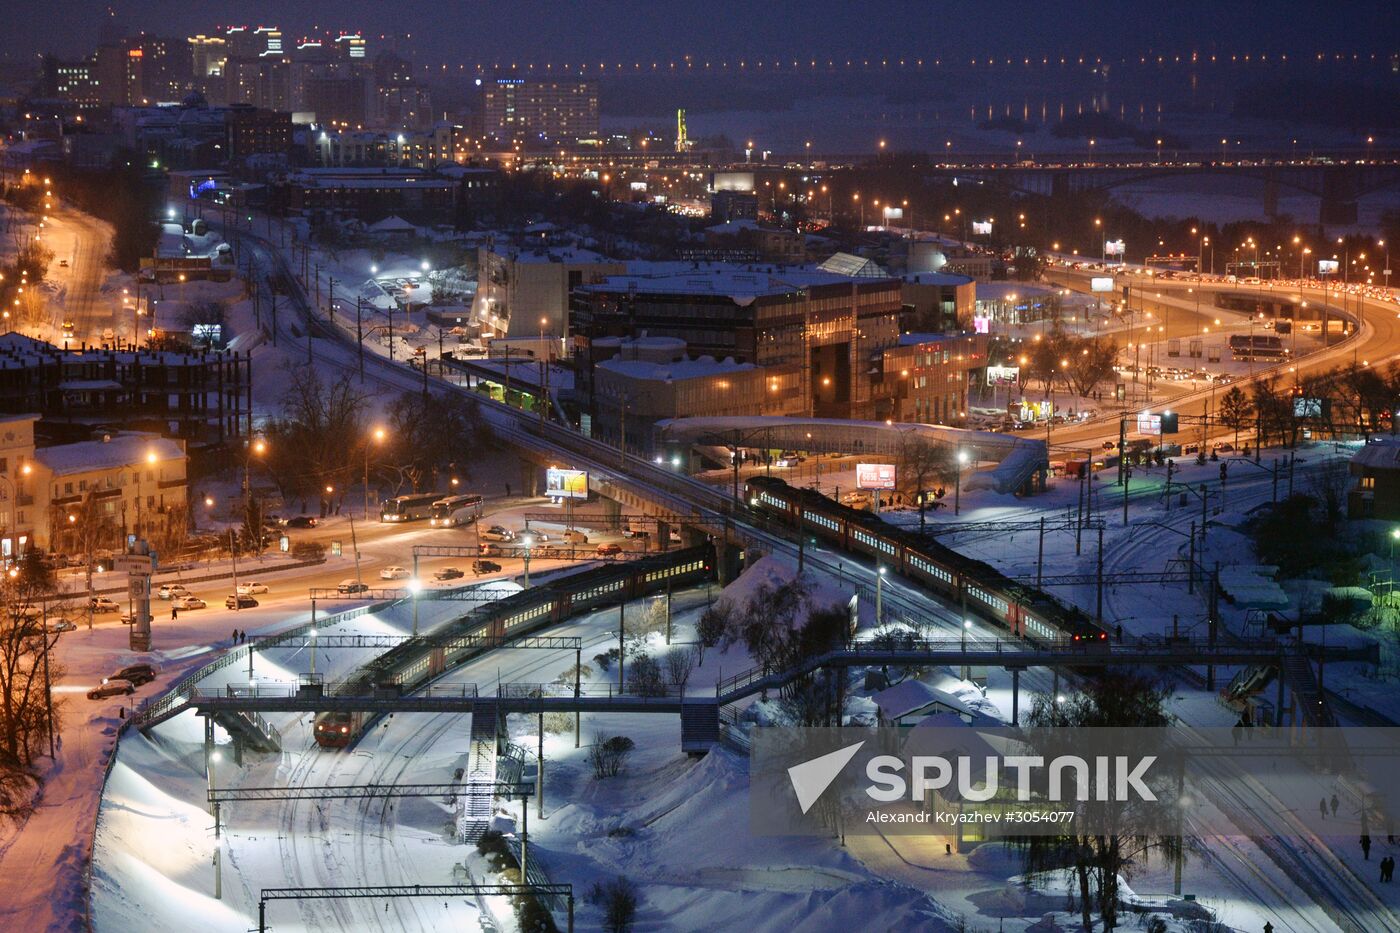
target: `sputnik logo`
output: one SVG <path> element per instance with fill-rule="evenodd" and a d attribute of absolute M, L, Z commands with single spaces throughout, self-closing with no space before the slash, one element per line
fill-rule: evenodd
<path fill-rule="evenodd" d="M 788 774 L 803 814 L 805 815 L 865 743 L 861 741 L 849 746 L 788 768 Z"/>

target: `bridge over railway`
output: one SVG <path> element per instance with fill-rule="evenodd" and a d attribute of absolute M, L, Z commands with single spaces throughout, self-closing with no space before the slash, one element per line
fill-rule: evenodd
<path fill-rule="evenodd" d="M 1281 668 L 1308 660 L 1378 662 L 1377 648 L 1309 647 L 1305 650 L 1276 641 L 1258 640 L 1246 643 L 1179 638 L 1168 640 L 1064 644 L 1047 646 L 1003 641 L 931 640 L 888 646 L 866 642 L 817 655 L 797 667 L 784 669 L 756 668 L 717 683 L 714 697 L 684 693 L 674 688 L 619 693 L 613 685 L 503 683 L 491 694 L 482 693 L 476 684 L 436 685 L 413 695 L 404 695 L 395 685 L 266 683 L 232 684 L 217 688 L 193 688 L 183 704 L 203 716 L 289 712 L 466 713 L 485 705 L 498 712 L 679 713 L 723 706 L 782 687 L 821 668 L 938 666 L 999 667 L 1013 673 L 1013 726 L 1019 723 L 1019 673 L 1031 667 L 1085 669 L 1135 665 L 1153 667 L 1275 665 Z M 1279 678 L 1280 694 L 1286 678 Z"/>
<path fill-rule="evenodd" d="M 1346 225 L 1357 223 L 1357 200 L 1367 195 L 1400 185 L 1400 160 L 1395 153 L 1364 154 L 1348 159 L 1286 157 L 1264 153 L 1244 157 L 1234 152 L 1229 158 L 1162 161 L 1142 158 L 1114 161 L 1094 155 L 1084 159 L 1059 159 L 1052 163 L 1020 162 L 939 164 L 922 169 L 924 176 L 934 179 L 991 185 L 1031 194 L 1056 197 L 1092 190 L 1105 190 L 1159 179 L 1213 175 L 1263 182 L 1265 209 L 1270 216 L 1277 214 L 1279 190 L 1284 187 L 1320 198 L 1319 224 Z"/>

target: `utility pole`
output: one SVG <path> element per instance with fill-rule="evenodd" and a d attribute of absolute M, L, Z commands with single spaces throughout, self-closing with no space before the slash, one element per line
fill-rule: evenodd
<path fill-rule="evenodd" d="M 1037 563 L 1036 586 L 1038 587 L 1042 586 L 1043 572 L 1045 521 L 1043 516 L 1039 520 L 1038 549 Z"/>
<path fill-rule="evenodd" d="M 1103 618 L 1104 573 L 1103 552 L 1104 528 L 1101 524 L 1098 530 L 1098 547 L 1096 567 L 1096 621 L 1101 627 Z"/>
<path fill-rule="evenodd" d="M 359 377 L 362 385 L 364 381 L 364 358 L 363 337 L 362 314 L 362 300 L 360 296 L 356 296 L 356 322 Z"/>
<path fill-rule="evenodd" d="M 624 684 L 625 638 L 625 598 L 619 605 L 619 616 L 618 629 L 619 647 L 618 670 L 618 690 L 620 696 L 623 692 Z"/>
<path fill-rule="evenodd" d="M 1131 477 L 1132 471 L 1131 467 L 1124 469 L 1122 486 L 1123 490 L 1123 524 L 1125 527 L 1128 523 L 1129 489 L 1129 481 Z"/>
<path fill-rule="evenodd" d="M 1118 446 L 1119 460 L 1119 474 L 1118 481 L 1120 485 L 1125 485 L 1126 457 L 1126 423 L 1127 417 L 1125 412 L 1120 415 L 1120 425 Z"/>

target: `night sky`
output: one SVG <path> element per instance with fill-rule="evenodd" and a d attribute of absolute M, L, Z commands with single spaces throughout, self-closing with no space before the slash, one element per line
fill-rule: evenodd
<path fill-rule="evenodd" d="M 682 2 L 678 0 L 576 0 L 550 3 L 531 0 L 396 2 L 389 0 L 247 0 L 243 2 L 191 2 L 187 0 L 131 0 L 113 5 L 127 30 L 179 36 L 209 31 L 217 24 L 276 24 L 290 40 L 313 28 L 360 29 L 367 34 L 413 32 L 419 62 L 593 60 L 631 61 L 699 56 L 972 56 L 1029 54 L 1110 55 L 1148 51 L 1354 52 L 1391 54 L 1399 46 L 1390 3 L 1242 2 L 1152 2 L 1042 3 L 930 0 L 847 2 L 842 0 Z M 8 0 L 4 20 L 4 54 L 11 62 L 48 49 L 69 57 L 85 53 L 95 45 L 109 3 L 104 0 Z"/>

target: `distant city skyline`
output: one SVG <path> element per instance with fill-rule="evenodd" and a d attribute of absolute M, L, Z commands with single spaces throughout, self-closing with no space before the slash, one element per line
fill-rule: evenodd
<path fill-rule="evenodd" d="M 293 39 L 311 31 L 357 29 L 369 36 L 410 33 L 419 61 L 633 61 L 704 56 L 814 57 L 840 55 L 910 57 L 1040 54 L 1104 55 L 1161 51 L 1393 53 L 1390 12 L 1383 3 L 1338 15 L 1338 7 L 1310 1 L 1271 4 L 1265 17 L 1253 6 L 1228 7 L 1202 2 L 1177 3 L 1164 17 L 1161 5 L 1141 3 L 976 3 L 965 0 L 921 4 L 880 0 L 859 6 L 839 0 L 754 5 L 725 0 L 703 4 L 630 0 L 564 4 L 537 2 L 434 6 L 367 0 L 327 3 L 299 0 L 194 5 L 167 0 L 112 5 L 101 0 L 64 0 L 60 17 L 47 5 L 29 4 L 8 14 L 5 57 L 13 62 L 44 51 L 70 57 L 87 53 L 98 43 L 109 7 L 121 28 L 172 37 L 208 33 L 220 24 L 278 25 Z"/>

